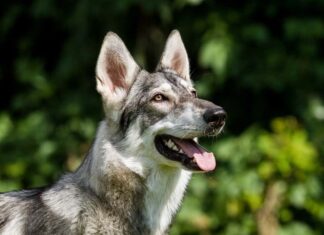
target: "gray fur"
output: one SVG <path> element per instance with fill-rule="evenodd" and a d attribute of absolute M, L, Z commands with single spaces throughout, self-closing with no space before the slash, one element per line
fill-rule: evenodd
<path fill-rule="evenodd" d="M 151 73 L 139 69 L 119 37 L 111 32 L 107 34 L 99 56 L 96 73 L 97 89 L 102 96 L 106 117 L 99 125 L 94 143 L 79 168 L 74 172 L 65 175 L 53 185 L 48 187 L 0 194 L 0 234 L 30 235 L 43 234 L 76 234 L 157 235 L 166 234 L 172 220 L 178 209 L 191 173 L 180 164 L 166 159 L 158 153 L 154 145 L 155 136 L 161 134 L 174 135 L 178 138 L 191 138 L 217 134 L 222 127 L 215 128 L 204 121 L 203 114 L 208 109 L 218 107 L 210 102 L 196 98 L 193 92 L 192 84 L 187 74 L 189 68 L 187 56 L 179 34 L 175 30 L 169 37 L 161 62 L 167 63 L 167 68 L 162 64 L 158 64 L 158 71 Z M 167 96 L 167 101 L 159 103 L 152 101 L 157 93 Z M 175 47 L 169 43 L 179 45 L 179 50 Z M 172 50 L 176 50 L 174 59 Z M 190 118 L 185 115 L 190 113 Z"/>
<path fill-rule="evenodd" d="M 149 234 L 145 226 L 141 211 L 143 207 L 143 198 L 144 186 L 142 178 L 121 166 L 117 168 L 111 167 L 107 175 L 100 179 L 99 183 L 102 191 L 98 192 L 94 192 L 83 177 L 80 171 L 86 170 L 87 166 L 83 164 L 76 173 L 66 175 L 59 180 L 56 184 L 49 188 L 26 190 L 18 192 L 12 192 L 0 195 L 0 225 L 0 232 L 12 218 L 19 215 L 22 225 L 22 234 L 110 234 Z M 47 206 L 46 195 L 59 196 L 64 207 L 74 209 L 77 207 L 78 212 L 75 218 L 71 217 L 70 219 L 57 215 Z"/>

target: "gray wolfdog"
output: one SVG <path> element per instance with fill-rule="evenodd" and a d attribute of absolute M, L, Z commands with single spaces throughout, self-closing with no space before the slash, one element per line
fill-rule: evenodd
<path fill-rule="evenodd" d="M 106 35 L 96 64 L 96 76 L 97 90 L 102 96 L 105 118 L 99 125 L 94 142 L 81 166 L 75 172 L 64 175 L 52 186 L 42 188 L 0 194 L 0 233 L 13 235 L 28 234 L 105 234 L 154 235 L 167 234 L 171 222 L 179 207 L 192 172 L 206 172 L 214 170 L 216 166 L 214 155 L 197 144 L 196 137 L 215 136 L 224 128 L 226 112 L 219 106 L 198 98 L 190 78 L 188 56 L 179 33 L 176 29 L 168 37 L 165 48 L 155 72 L 149 73 L 138 66 L 120 38 L 111 31 Z"/>

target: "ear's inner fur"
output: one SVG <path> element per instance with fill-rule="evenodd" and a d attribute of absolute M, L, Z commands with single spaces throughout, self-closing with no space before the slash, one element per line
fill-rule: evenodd
<path fill-rule="evenodd" d="M 97 89 L 104 99 L 104 104 L 107 110 L 108 106 L 112 109 L 120 104 L 117 104 L 125 98 L 126 93 L 129 88 L 134 81 L 138 72 L 140 69 L 136 63 L 121 39 L 115 34 L 110 31 L 106 36 L 103 43 L 98 59 L 96 69 L 97 85 Z"/>
<path fill-rule="evenodd" d="M 173 71 L 181 77 L 188 81 L 190 80 L 189 67 L 190 67 L 189 62 L 188 56 L 180 35 L 178 31 L 175 30 L 171 32 L 171 33 L 167 40 L 160 62 L 157 67 L 157 70 L 166 69 Z"/>
<path fill-rule="evenodd" d="M 175 71 L 183 71 L 184 69 L 184 60 L 183 55 L 181 55 L 180 51 L 176 51 L 173 56 L 172 60 L 171 61 L 172 67 Z M 179 75 L 184 75 L 180 72 L 179 73 L 181 74 Z"/>
<path fill-rule="evenodd" d="M 125 64 L 122 63 L 121 60 L 120 56 L 118 55 L 114 52 L 107 52 L 106 57 L 107 55 L 107 61 L 106 68 L 107 74 L 109 74 L 111 80 L 112 86 L 112 90 L 114 90 L 117 88 L 115 87 L 123 88 L 127 88 L 126 81 L 125 83 L 125 78 L 127 73 Z"/>

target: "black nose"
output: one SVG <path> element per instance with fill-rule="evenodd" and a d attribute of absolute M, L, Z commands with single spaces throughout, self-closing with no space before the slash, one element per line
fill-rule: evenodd
<path fill-rule="evenodd" d="M 211 109 L 207 109 L 203 115 L 204 120 L 209 124 L 213 125 L 215 128 L 220 127 L 225 124 L 225 120 L 227 115 L 223 108 L 218 107 L 218 108 Z"/>

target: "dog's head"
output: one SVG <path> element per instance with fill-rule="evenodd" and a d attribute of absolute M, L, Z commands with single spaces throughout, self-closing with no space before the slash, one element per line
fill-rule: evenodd
<path fill-rule="evenodd" d="M 112 140 L 117 148 L 128 156 L 134 157 L 139 161 L 143 161 L 148 165 L 157 164 L 162 166 L 179 167 L 194 171 L 210 171 L 214 169 L 216 164 L 213 154 L 209 153 L 196 143 L 195 138 L 205 136 L 214 136 L 220 133 L 225 123 L 226 112 L 220 107 L 208 101 L 198 98 L 190 78 L 188 56 L 178 31 L 173 31 L 168 38 L 163 54 L 155 72 L 150 73 L 140 68 L 136 63 L 120 38 L 114 33 L 108 33 L 104 40 L 97 63 L 96 71 L 97 89 L 102 96 L 107 122 Z"/>

